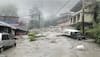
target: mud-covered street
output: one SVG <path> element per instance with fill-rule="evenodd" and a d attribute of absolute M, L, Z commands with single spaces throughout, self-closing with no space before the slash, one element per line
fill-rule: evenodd
<path fill-rule="evenodd" d="M 22 39 L 17 40 L 17 46 L 6 50 L 1 54 L 0 55 L 2 57 L 3 57 L 3 55 L 7 57 L 100 57 L 100 49 L 99 45 L 96 44 L 92 42 L 87 40 L 79 41 L 66 37 L 61 36 L 57 37 L 56 34 L 57 33 L 50 33 L 48 36 L 39 38 L 35 41 L 31 42 L 29 40 L 26 36 Z M 84 50 L 80 50 L 76 49 L 76 46 L 79 45 L 80 45 L 80 44 L 85 46 L 85 49 Z"/>

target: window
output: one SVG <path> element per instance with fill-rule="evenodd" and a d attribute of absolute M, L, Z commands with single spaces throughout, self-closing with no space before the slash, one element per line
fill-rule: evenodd
<path fill-rule="evenodd" d="M 9 40 L 10 39 L 8 35 L 2 35 L 2 40 Z"/>

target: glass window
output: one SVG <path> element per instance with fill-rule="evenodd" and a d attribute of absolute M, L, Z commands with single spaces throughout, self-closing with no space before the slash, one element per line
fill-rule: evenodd
<path fill-rule="evenodd" d="M 10 39 L 8 35 L 2 35 L 2 40 L 9 40 Z"/>

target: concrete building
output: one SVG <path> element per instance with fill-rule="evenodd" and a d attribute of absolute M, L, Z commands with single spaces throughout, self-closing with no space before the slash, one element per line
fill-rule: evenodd
<path fill-rule="evenodd" d="M 58 26 L 64 27 L 65 28 L 69 25 L 68 20 L 70 19 L 72 12 L 68 12 L 70 13 L 63 13 L 59 16 L 62 16 L 58 18 L 60 19 L 57 20 Z"/>
<path fill-rule="evenodd" d="M 95 22 L 96 20 L 96 23 L 100 23 L 100 0 L 96 0 L 96 14 L 95 12 L 96 16 L 95 18 L 96 18 Z"/>
<path fill-rule="evenodd" d="M 80 1 L 70 10 L 74 12 L 74 14 L 72 14 L 71 18 L 69 20 L 70 25 L 77 24 L 77 23 L 81 23 L 82 22 L 83 8 L 83 4 L 84 6 L 84 20 L 85 24 L 88 24 L 86 25 L 90 24 L 89 25 L 92 24 L 93 24 L 94 20 L 94 12 L 96 4 L 95 6 L 95 0 L 83 0 L 85 1 Z"/>
<path fill-rule="evenodd" d="M 27 34 L 25 33 L 28 31 L 23 28 L 21 27 L 24 26 L 23 23 L 19 22 L 19 17 L 9 16 L 0 16 L 0 32 L 12 33 L 11 29 L 12 30 L 15 31 L 13 33 L 17 35 Z"/>

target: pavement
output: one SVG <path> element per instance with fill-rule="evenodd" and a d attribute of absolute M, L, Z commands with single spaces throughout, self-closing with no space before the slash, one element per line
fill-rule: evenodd
<path fill-rule="evenodd" d="M 36 41 L 30 42 L 27 36 L 22 36 L 24 37 L 18 40 L 17 41 L 17 46 L 4 51 L 4 52 L 0 54 L 1 55 L 3 56 L 1 57 L 6 57 L 4 56 L 9 57 L 100 57 L 100 49 L 99 45 L 95 44 L 95 43 L 88 41 L 90 40 L 83 41 L 85 40 L 80 41 L 66 37 L 60 36 L 55 36 L 59 33 L 54 32 L 50 32 L 49 31 L 48 36 L 44 37 L 37 38 L 37 39 Z M 75 47 L 79 45 L 84 45 L 84 50 L 79 50 Z"/>

